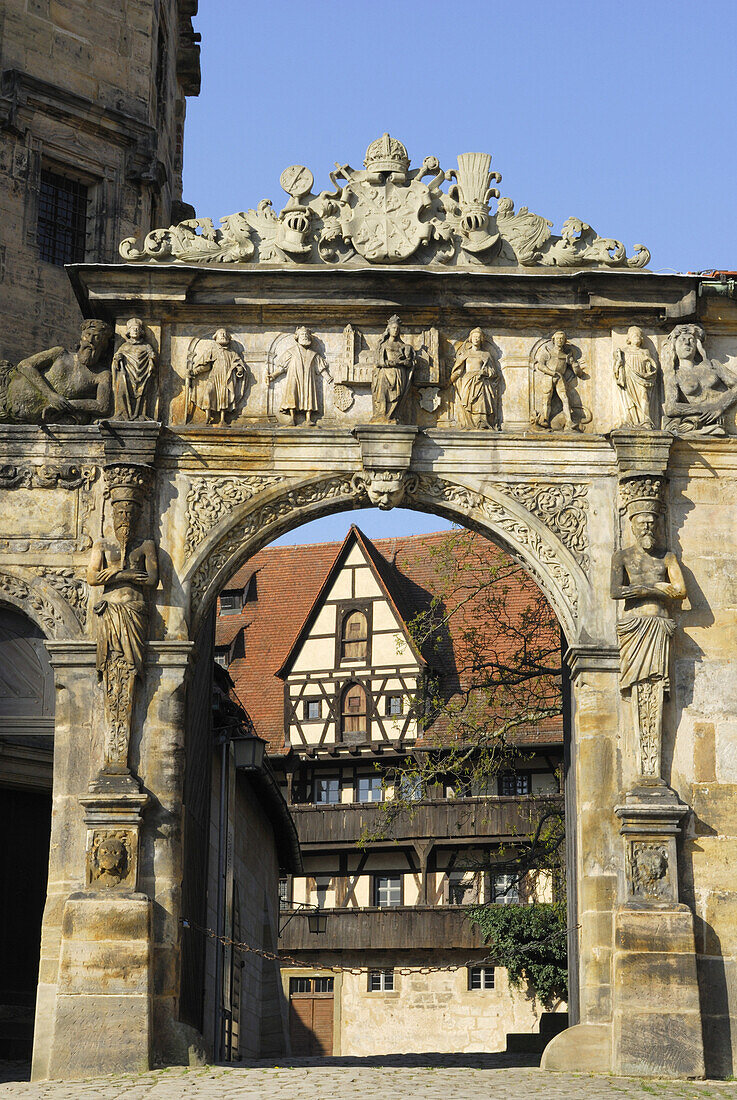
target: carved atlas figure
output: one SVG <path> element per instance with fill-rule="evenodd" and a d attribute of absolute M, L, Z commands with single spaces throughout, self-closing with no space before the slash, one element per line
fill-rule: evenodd
<path fill-rule="evenodd" d="M 399 421 L 404 408 L 411 384 L 415 361 L 414 349 L 402 339 L 400 318 L 394 314 L 388 321 L 385 330 L 379 341 L 377 359 L 373 372 L 371 387 L 373 410 L 372 422 L 385 423 L 395 423 Z"/>
<path fill-rule="evenodd" d="M 614 372 L 615 380 L 622 394 L 625 410 L 626 423 L 634 427 L 639 427 L 652 430 L 659 427 L 657 383 L 658 373 L 658 362 L 644 346 L 642 329 L 637 326 L 631 326 L 628 330 L 625 346 L 614 349 Z"/>
<path fill-rule="evenodd" d="M 617 625 L 620 654 L 620 690 L 631 695 L 635 727 L 638 734 L 641 775 L 660 778 L 663 699 L 670 692 L 669 671 L 670 644 L 676 625 L 670 614 L 671 602 L 685 599 L 686 589 L 682 572 L 675 554 L 663 545 L 661 524 L 664 507 L 662 501 L 663 482 L 656 478 L 641 477 L 623 481 L 621 489 L 635 540 L 634 546 L 615 552 L 612 558 L 610 594 L 614 600 L 624 600 L 624 612 Z"/>
<path fill-rule="evenodd" d="M 305 425 L 313 425 L 319 412 L 318 375 L 329 372 L 326 361 L 313 346 L 313 335 L 307 326 L 302 325 L 296 329 L 293 343 L 277 360 L 268 378 L 273 379 L 283 374 L 286 375 L 283 393 L 281 400 L 281 412 L 286 415 L 290 424 L 295 424 L 298 413 L 304 415 Z"/>
<path fill-rule="evenodd" d="M 147 405 L 152 404 L 152 418 L 156 416 L 157 397 L 155 376 L 157 360 L 156 352 L 147 340 L 144 323 L 140 318 L 134 317 L 127 322 L 125 330 L 126 338 L 114 354 L 112 362 L 112 380 L 114 400 L 114 418 L 129 420 L 150 419 L 147 415 Z"/>
<path fill-rule="evenodd" d="M 7 366 L 4 377 L 0 378 L 0 420 L 25 423 L 68 422 L 85 424 L 110 414 L 112 393 L 110 365 L 102 359 L 112 336 L 112 328 L 102 320 L 91 319 L 81 322 L 79 347 L 74 351 L 58 346 L 37 353 L 19 362 L 15 368 Z"/>
<path fill-rule="evenodd" d="M 151 539 L 133 541 L 140 513 L 142 497 L 148 486 L 145 477 L 131 465 L 122 465 L 106 468 L 106 479 L 112 500 L 114 541 L 102 539 L 94 544 L 87 573 L 89 586 L 102 586 L 103 594 L 93 608 L 97 618 L 97 648 L 96 667 L 104 688 L 106 727 L 105 772 L 126 772 L 130 726 L 136 680 L 142 673 L 148 629 L 148 594 L 158 584 L 158 563 L 155 545 Z"/>
<path fill-rule="evenodd" d="M 230 331 L 224 327 L 218 329 L 210 340 L 198 342 L 191 348 L 187 362 L 185 388 L 185 420 L 189 420 L 193 406 L 205 412 L 207 423 L 225 423 L 226 415 L 236 413 L 242 404 L 248 377 L 248 368 L 235 346 Z"/>
<path fill-rule="evenodd" d="M 705 349 L 705 331 L 700 325 L 684 324 L 675 327 L 663 345 L 661 355 L 664 390 L 664 409 L 663 428 L 678 436 L 697 435 L 721 436 L 725 434 L 723 416 L 737 401 L 737 374 L 717 360 L 708 358 Z"/>
<path fill-rule="evenodd" d="M 457 349 L 450 380 L 455 389 L 455 403 L 456 419 L 460 427 L 472 429 L 483 429 L 498 428 L 500 424 L 500 401 L 499 396 L 501 377 L 498 360 L 486 344 L 486 339 L 481 328 L 475 327 Z"/>

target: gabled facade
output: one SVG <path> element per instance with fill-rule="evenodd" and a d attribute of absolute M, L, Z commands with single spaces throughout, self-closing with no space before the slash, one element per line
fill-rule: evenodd
<path fill-rule="evenodd" d="M 450 735 L 441 715 L 435 722 L 427 708 L 429 684 L 448 699 L 463 686 L 459 622 L 435 650 L 424 654 L 413 641 L 411 623 L 417 613 L 428 609 L 439 581 L 437 553 L 447 534 L 372 542 L 353 526 L 342 543 L 270 548 L 258 553 L 222 593 L 216 628 L 216 651 L 228 668 L 257 733 L 266 740 L 299 834 L 304 874 L 283 878 L 281 890 L 284 995 L 289 1005 L 292 1051 L 296 1054 L 377 1054 L 402 1051 L 503 1049 L 509 1032 L 537 1033 L 540 1013 L 523 994 L 513 992 L 465 913 L 476 903 L 531 903 L 553 899 L 553 876 L 543 868 L 517 882 L 507 863 L 511 844 L 530 833 L 539 814 L 560 806 L 561 721 L 554 718 L 524 733 L 525 749 L 517 770 L 503 773 L 482 789 L 461 789 L 451 774 L 426 789 L 405 779 L 402 793 L 413 802 L 413 813 L 399 815 L 387 836 L 381 837 L 386 802 L 397 797 L 392 770 Z M 520 579 L 506 597 L 510 615 L 518 614 L 532 593 L 532 584 Z M 328 915 L 324 934 L 310 934 L 307 921 L 315 906 Z M 480 537 L 473 547 L 490 566 L 503 555 Z M 437 1011 L 438 997 L 446 1005 L 441 1018 Z"/>
<path fill-rule="evenodd" d="M 318 747 L 374 745 L 388 747 L 416 740 L 418 734 L 417 699 L 421 696 L 427 663 L 414 644 L 407 625 L 377 564 L 378 554 L 358 529 L 352 526 L 278 676 L 285 682 L 285 742 L 297 751 Z"/>

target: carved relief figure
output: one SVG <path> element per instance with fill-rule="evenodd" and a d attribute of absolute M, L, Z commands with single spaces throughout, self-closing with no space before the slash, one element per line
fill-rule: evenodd
<path fill-rule="evenodd" d="M 149 403 L 156 403 L 151 398 L 156 385 L 155 375 L 157 360 L 156 352 L 146 339 L 145 327 L 141 319 L 134 317 L 127 322 L 125 332 L 127 337 L 114 354 L 112 362 L 112 376 L 114 400 L 114 418 L 128 420 L 149 419 L 146 411 Z"/>
<path fill-rule="evenodd" d="M 236 413 L 243 400 L 248 377 L 248 369 L 243 359 L 236 349 L 230 333 L 226 328 L 220 328 L 214 334 L 212 339 L 196 343 L 188 356 L 185 386 L 185 420 L 189 420 L 193 407 L 201 409 L 206 414 L 206 423 L 225 423 L 226 415 Z"/>
<path fill-rule="evenodd" d="M 705 350 L 705 333 L 703 328 L 694 324 L 684 324 L 675 327 L 663 345 L 661 356 L 664 390 L 664 409 L 663 428 L 678 436 L 699 435 L 724 436 L 725 432 L 723 425 L 723 415 L 737 400 L 737 375 L 722 363 L 707 357 Z"/>
<path fill-rule="evenodd" d="M 634 722 L 639 742 L 641 775 L 660 778 L 660 768 L 663 698 L 669 691 L 669 665 L 670 643 L 676 624 L 670 616 L 670 602 L 684 599 L 686 595 L 685 583 L 676 555 L 663 546 L 660 527 L 664 508 L 661 500 L 662 480 L 655 478 L 636 478 L 622 483 L 622 492 L 635 540 L 635 546 L 615 552 L 612 558 L 610 595 L 613 599 L 624 600 L 624 612 L 617 625 L 620 654 L 620 690 L 631 695 Z"/>
<path fill-rule="evenodd" d="M 97 669 L 104 688 L 106 725 L 105 772 L 127 772 L 128 744 L 136 678 L 141 675 L 148 629 L 148 594 L 158 584 L 158 565 L 156 549 L 152 540 L 133 541 L 143 496 L 149 482 L 142 472 L 145 468 L 121 465 L 106 468 L 106 477 L 112 501 L 113 525 L 116 541 L 101 540 L 94 544 L 87 576 L 90 586 L 103 586 L 103 595 L 94 608 L 97 619 Z"/>
<path fill-rule="evenodd" d="M 373 409 L 372 422 L 385 423 L 398 423 L 410 388 L 415 362 L 414 349 L 402 339 L 400 318 L 394 314 L 389 320 L 386 328 L 379 342 L 377 361 L 374 367 L 371 386 Z"/>
<path fill-rule="evenodd" d="M 631 854 L 631 892 L 635 898 L 647 900 L 656 900 L 666 897 L 669 893 L 667 877 L 668 865 L 667 853 L 662 846 L 650 844 L 632 845 Z"/>
<path fill-rule="evenodd" d="M 581 430 L 588 415 L 580 404 L 573 401 L 576 397 L 575 385 L 576 379 L 586 377 L 578 362 L 577 349 L 568 343 L 566 333 L 560 329 L 539 348 L 535 356 L 536 388 L 536 407 L 533 419 L 533 424 L 546 429 L 551 427 L 551 415 L 554 395 L 558 396 L 562 406 L 565 428 L 572 430 Z M 577 410 L 574 416 L 574 403 Z"/>
<path fill-rule="evenodd" d="M 631 326 L 627 331 L 626 346 L 614 349 L 614 373 L 616 382 L 621 391 L 625 408 L 626 424 L 651 430 L 659 428 L 659 416 L 657 406 L 657 390 L 658 362 L 643 345 L 643 331 L 637 326 Z"/>
<path fill-rule="evenodd" d="M 372 504 L 382 510 L 390 510 L 400 504 L 407 493 L 413 492 L 417 486 L 417 477 L 398 470 L 372 470 L 362 474 L 356 475 L 353 480 L 353 488 L 361 495 L 365 493 Z"/>
<path fill-rule="evenodd" d="M 0 380 L 0 419 L 26 423 L 59 422 L 85 423 L 109 416 L 111 401 L 111 372 L 108 364 L 102 361 L 112 335 L 112 328 L 103 321 L 92 319 L 81 322 L 79 346 L 75 352 L 59 346 L 35 354 L 23 360 Z"/>
<path fill-rule="evenodd" d="M 500 410 L 499 393 L 501 377 L 498 361 L 492 351 L 487 347 L 483 331 L 477 327 L 470 332 L 468 338 L 458 347 L 450 379 L 455 388 L 456 416 L 459 427 L 474 429 L 499 428 Z"/>
<path fill-rule="evenodd" d="M 91 863 L 91 872 L 90 877 L 92 884 L 108 887 L 118 886 L 127 877 L 130 860 L 130 854 L 128 844 L 128 839 L 125 834 L 119 835 L 113 833 L 103 836 L 93 849 Z"/>
<path fill-rule="evenodd" d="M 292 424 L 296 423 L 297 414 L 304 414 L 304 425 L 313 425 L 319 411 L 318 386 L 318 375 L 328 371 L 327 363 L 313 346 L 313 335 L 307 326 L 299 326 L 295 332 L 295 342 L 277 360 L 273 372 L 269 375 L 271 379 L 286 373 L 284 390 L 281 402 L 281 410 Z"/>

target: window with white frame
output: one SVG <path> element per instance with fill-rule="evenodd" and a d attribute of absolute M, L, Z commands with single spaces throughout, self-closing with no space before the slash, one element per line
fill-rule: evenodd
<path fill-rule="evenodd" d="M 341 802 L 341 788 L 339 776 L 315 776 L 313 783 L 313 802 L 319 804 L 335 804 Z"/>
<path fill-rule="evenodd" d="M 515 904 L 519 903 L 519 880 L 517 875 L 509 873 L 497 873 L 490 876 L 490 893 L 492 902 L 498 904 Z"/>
<path fill-rule="evenodd" d="M 424 784 L 421 776 L 409 774 L 405 774 L 400 777 L 399 788 L 401 798 L 407 801 L 420 801 L 424 796 Z"/>
<path fill-rule="evenodd" d="M 303 714 L 304 720 L 319 720 L 322 716 L 322 708 L 321 699 L 304 699 Z"/>
<path fill-rule="evenodd" d="M 531 776 L 529 772 L 521 772 L 509 771 L 501 774 L 499 778 L 499 794 L 503 796 L 523 796 L 531 793 Z"/>
<path fill-rule="evenodd" d="M 281 909 L 286 909 L 290 908 L 290 886 L 289 879 L 285 877 L 279 879 L 278 887 L 279 907 Z"/>
<path fill-rule="evenodd" d="M 368 971 L 368 991 L 373 992 L 389 992 L 394 991 L 394 973 L 393 969 L 373 969 Z"/>
<path fill-rule="evenodd" d="M 473 905 L 479 903 L 479 882 L 477 873 L 470 870 L 451 870 L 448 874 L 448 905 Z"/>
<path fill-rule="evenodd" d="M 356 801 L 360 803 L 379 802 L 384 800 L 384 790 L 382 778 L 379 774 L 358 776 L 356 782 Z"/>
<path fill-rule="evenodd" d="M 393 717 L 398 717 L 402 715 L 404 710 L 404 700 L 402 694 L 391 694 L 386 696 L 386 716 Z"/>
<path fill-rule="evenodd" d="M 387 907 L 402 906 L 402 876 L 398 874 L 390 875 L 374 875 L 373 884 L 374 905 L 378 907 Z"/>
<path fill-rule="evenodd" d="M 494 989 L 495 981 L 494 966 L 471 966 L 467 968 L 468 976 L 468 990 L 487 990 Z"/>

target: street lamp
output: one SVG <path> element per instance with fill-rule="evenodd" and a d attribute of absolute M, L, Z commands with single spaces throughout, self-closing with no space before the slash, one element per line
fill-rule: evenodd
<path fill-rule="evenodd" d="M 243 770 L 258 771 L 262 768 L 265 754 L 266 742 L 257 736 L 234 737 L 231 742 L 233 749 L 235 768 Z"/>
<path fill-rule="evenodd" d="M 310 903 L 294 902 L 292 911 L 285 922 L 279 929 L 279 935 L 280 937 L 297 912 L 308 910 L 308 915 L 307 920 L 309 932 L 315 934 L 323 934 L 326 932 L 327 918 L 327 913 L 319 908 L 319 906 Z"/>

